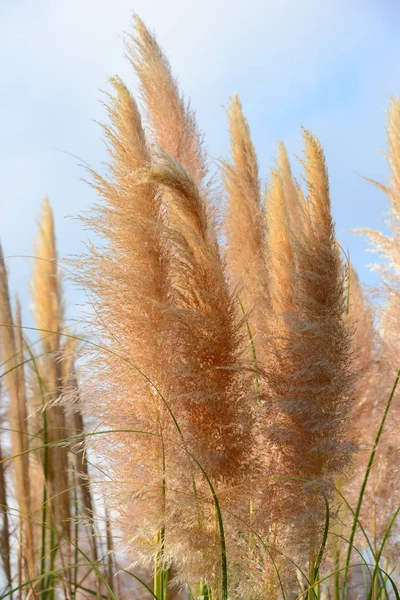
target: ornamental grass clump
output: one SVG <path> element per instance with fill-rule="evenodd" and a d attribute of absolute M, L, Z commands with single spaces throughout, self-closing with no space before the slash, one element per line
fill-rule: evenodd
<path fill-rule="evenodd" d="M 144 113 L 144 126 L 136 103 L 120 80 L 112 79 L 114 90 L 107 107 L 112 125 L 104 127 L 111 159 L 106 177 L 91 172 L 101 200 L 84 222 L 103 239 L 103 246 L 91 246 L 81 265 L 81 278 L 89 291 L 95 331 L 104 346 L 92 352 L 98 380 L 92 391 L 92 415 L 114 432 L 98 446 L 112 473 L 113 499 L 126 540 L 145 563 L 154 560 L 165 573 L 173 563 L 182 582 L 205 580 L 218 594 L 220 571 L 226 577 L 226 553 L 228 547 L 234 567 L 229 572 L 238 594 L 245 593 L 246 585 L 235 584 L 235 573 L 243 573 L 254 550 L 265 564 L 265 549 L 248 532 L 252 522 L 260 526 L 272 548 L 286 539 L 296 553 L 308 549 L 310 564 L 314 562 L 325 518 L 325 502 L 331 499 L 335 475 L 343 471 L 352 453 L 345 426 L 352 400 L 352 373 L 349 332 L 345 322 L 345 276 L 331 216 L 328 180 L 321 147 L 313 136 L 305 131 L 306 197 L 293 179 L 285 149 L 281 145 L 277 168 L 272 173 L 264 208 L 256 154 L 238 96 L 233 98 L 228 113 L 233 161 L 221 164 L 228 205 L 226 216 L 227 248 L 217 232 L 215 209 L 222 197 L 210 186 L 207 157 L 193 112 L 179 91 L 169 65 L 158 44 L 138 18 L 128 53 L 139 80 Z M 224 531 L 209 483 L 226 510 Z M 244 575 L 256 590 L 257 568 Z M 300 541 L 294 531 L 300 526 L 303 532 Z"/>
<path fill-rule="evenodd" d="M 73 278 L 86 293 L 86 332 L 78 336 L 67 327 L 52 212 L 48 199 L 44 203 L 33 260 L 32 297 L 37 340 L 28 340 L 18 304 L 12 314 L 5 263 L 0 256 L 0 346 L 5 388 L 0 453 L 0 561 L 7 587 L 1 597 L 53 599 L 148 597 L 157 600 L 234 600 L 341 599 L 399 597 L 395 581 L 399 505 L 397 419 L 399 273 L 400 103 L 392 101 L 388 131 L 392 180 L 384 189 L 392 203 L 392 238 L 367 232 L 388 260 L 383 269 L 386 302 L 377 311 L 366 295 L 353 266 L 336 239 L 327 169 L 321 144 L 311 132 L 303 130 L 303 183 L 296 182 L 285 146 L 281 142 L 266 184 L 262 182 L 257 154 L 238 94 L 232 96 L 227 111 L 231 156 L 212 165 L 192 108 L 184 97 L 160 45 L 137 16 L 126 50 L 140 86 L 137 100 L 118 77 L 112 77 L 106 103 L 108 122 L 102 126 L 110 160 L 101 174 L 89 168 L 90 183 L 99 195 L 96 204 L 81 219 L 93 238 L 82 255 L 72 260 Z"/>
<path fill-rule="evenodd" d="M 245 328 L 236 298 L 230 291 L 207 192 L 200 182 L 201 144 L 192 114 L 187 111 L 158 47 L 139 21 L 137 33 L 142 54 L 146 51 L 150 58 L 133 60 L 144 89 L 143 96 L 153 120 L 149 141 L 146 137 L 136 104 L 120 81 L 113 79 L 115 95 L 110 98 L 109 111 L 112 125 L 105 128 L 112 158 L 107 179 L 93 173 L 94 183 L 104 201 L 85 222 L 107 241 L 103 249 L 93 248 L 82 264 L 85 286 L 89 289 L 105 349 L 96 351 L 95 362 L 101 367 L 98 383 L 94 414 L 113 430 L 132 429 L 132 433 L 114 433 L 110 444 L 101 443 L 105 459 L 110 461 L 115 481 L 115 506 L 128 508 L 125 517 L 120 509 L 121 527 L 138 544 L 143 560 L 153 558 L 161 549 L 167 564 L 177 552 L 188 578 L 205 576 L 211 560 L 210 577 L 221 559 L 220 551 L 215 552 L 218 529 L 207 483 L 192 457 L 197 459 L 218 490 L 244 482 L 252 451 L 252 411 L 247 411 L 247 396 L 253 396 L 253 389 L 246 385 L 248 368 L 242 358 Z M 156 94 L 166 108 L 162 119 L 153 113 L 152 89 L 147 69 L 157 68 L 166 82 Z M 169 524 L 184 515 L 182 504 L 194 509 L 196 528 L 187 512 L 179 535 L 174 539 L 176 528 Z M 175 109 L 183 121 L 177 130 L 168 120 L 176 118 Z M 199 550 L 198 538 L 207 540 Z M 137 511 L 137 519 L 132 521 L 132 510 Z M 190 557 L 191 553 L 197 557 L 196 566 Z M 135 502 L 126 502 L 133 492 Z M 202 573 L 197 567 L 205 560 Z"/>

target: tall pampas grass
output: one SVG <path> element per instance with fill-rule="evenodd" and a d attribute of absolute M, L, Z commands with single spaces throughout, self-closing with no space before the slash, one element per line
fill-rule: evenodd
<path fill-rule="evenodd" d="M 69 331 L 64 333 L 64 319 L 61 300 L 60 280 L 51 207 L 46 198 L 39 228 L 39 242 L 36 248 L 33 289 L 39 338 L 32 342 L 24 335 L 20 304 L 17 299 L 14 317 L 11 311 L 7 277 L 4 261 L 1 256 L 1 331 L 2 377 L 6 384 L 9 410 L 9 427 L 1 427 L 11 434 L 11 456 L 0 456 L 1 550 L 1 563 L 7 583 L 5 597 L 17 592 L 20 598 L 38 595 L 43 599 L 62 594 L 66 597 L 79 597 L 80 590 L 86 589 L 98 596 L 102 589 L 99 580 L 108 581 L 95 564 L 104 559 L 99 554 L 99 539 L 93 523 L 95 509 L 91 483 L 92 474 L 86 450 L 84 422 L 75 365 L 78 338 Z M 63 427 L 55 427 L 55 411 L 61 412 Z M 87 564 L 77 562 L 80 555 L 86 556 Z M 96 568 L 100 579 L 94 578 L 90 573 Z M 65 510 L 65 495 L 67 499 L 69 514 Z M 111 555 L 108 560 L 111 566 L 114 559 Z M 88 578 L 84 588 L 80 586 Z"/>
<path fill-rule="evenodd" d="M 123 434 L 117 437 L 124 459 L 115 450 L 115 435 L 113 441 L 112 456 L 103 448 L 119 484 L 115 486 L 116 507 L 125 506 L 128 512 L 123 527 L 142 550 L 144 559 L 154 556 L 159 548 L 161 531 L 166 555 L 174 549 L 187 576 L 199 578 L 217 570 L 221 554 L 213 549 L 218 532 L 212 507 L 198 517 L 205 527 L 194 529 L 186 518 L 187 535 L 173 540 L 175 529 L 167 526 L 182 515 L 182 499 L 188 498 L 189 505 L 198 506 L 198 494 L 204 496 L 207 487 L 199 470 L 189 458 L 192 454 L 220 489 L 244 481 L 251 457 L 252 412 L 247 410 L 246 370 L 242 360 L 244 325 L 236 300 L 229 288 L 224 261 L 221 255 L 208 195 L 200 183 L 201 144 L 193 116 L 180 102 L 177 117 L 185 133 L 168 123 L 178 92 L 167 65 L 154 41 L 138 21 L 135 41 L 142 54 L 133 62 L 140 75 L 149 112 L 155 120 L 152 135 L 163 148 L 151 151 L 143 130 L 136 104 L 120 81 L 113 79 L 116 95 L 110 99 L 109 110 L 112 127 L 105 127 L 112 159 L 108 180 L 94 173 L 94 184 L 104 201 L 85 222 L 106 240 L 105 250 L 93 249 L 83 264 L 85 283 L 93 294 L 92 301 L 107 350 L 96 353 L 96 364 L 100 366 L 101 406 L 96 403 L 96 416 L 114 429 L 125 428 L 153 433 L 158 437 Z M 152 87 L 146 87 L 148 81 L 157 82 L 154 74 L 146 71 L 158 67 L 168 83 L 157 96 L 168 108 L 156 117 Z M 209 556 L 212 562 L 201 565 L 202 571 L 192 572 L 195 556 L 199 564 Z M 132 510 L 141 510 L 141 526 L 132 523 Z M 132 464 L 127 458 L 126 447 L 136 452 Z M 196 535 L 205 536 L 206 542 L 199 545 Z M 187 544 L 187 551 L 178 551 L 181 544 Z M 168 136 L 161 128 L 165 120 Z"/>
<path fill-rule="evenodd" d="M 12 583 L 11 564 L 10 528 L 10 520 L 8 512 L 9 508 L 8 503 L 8 497 L 6 483 L 6 473 L 5 466 L 3 462 L 4 457 L 3 446 L 4 436 L 0 436 L 0 511 L 1 515 L 0 528 L 0 554 L 2 567 L 6 580 L 7 585 L 11 588 Z M 2 388 L 0 385 L 0 400 L 3 400 L 4 396 Z M 3 426 L 3 415 L 1 415 L 0 425 Z M 0 409 L 3 409 L 2 404 Z"/>
<path fill-rule="evenodd" d="M 332 217 L 329 179 L 322 146 L 310 132 L 304 130 L 304 186 L 295 180 L 285 146 L 281 143 L 264 192 L 251 132 L 238 96 L 233 96 L 227 110 L 231 158 L 219 161 L 223 189 L 214 186 L 209 173 L 209 161 L 193 110 L 182 94 L 164 52 L 140 19 L 136 18 L 127 53 L 139 81 L 139 105 L 119 77 L 112 78 L 107 100 L 108 124 L 102 126 L 110 160 L 103 174 L 88 170 L 99 201 L 81 219 L 94 237 L 81 257 L 72 261 L 87 298 L 87 335 L 74 335 L 66 326 L 52 210 L 47 199 L 42 210 L 31 285 L 38 339 L 31 343 L 25 335 L 19 302 L 12 313 L 4 258 L 0 260 L 0 337 L 12 453 L 0 445 L 0 561 L 8 587 L 4 594 L 44 600 L 126 596 L 172 600 L 176 595 L 199 600 L 231 600 L 353 598 L 353 592 L 369 600 L 397 595 L 396 577 L 399 501 L 396 391 L 400 375 L 392 381 L 398 355 L 399 261 L 398 246 L 400 111 L 398 100 L 391 103 L 388 132 L 392 178 L 389 186 L 378 185 L 392 201 L 391 238 L 369 231 L 369 235 L 388 260 L 383 267 L 385 304 L 376 308 L 366 294 L 348 257 L 343 258 Z M 365 593 L 358 590 L 363 569 Z M 143 587 L 138 593 L 129 577 Z"/>
<path fill-rule="evenodd" d="M 159 556 L 160 544 L 166 562 L 176 560 L 182 580 L 196 581 L 204 577 L 218 589 L 219 556 L 214 550 L 218 533 L 213 512 L 198 506 L 207 496 L 207 486 L 187 454 L 200 462 L 226 507 L 245 520 L 249 518 L 249 482 L 253 486 L 258 522 L 274 507 L 262 525 L 271 543 L 279 532 L 300 552 L 307 548 L 312 561 L 321 537 L 325 502 L 331 498 L 336 475 L 344 470 L 353 451 L 344 428 L 352 400 L 351 336 L 345 322 L 345 277 L 331 217 L 328 179 L 321 146 L 311 134 L 304 132 L 307 198 L 294 181 L 283 147 L 268 191 L 264 221 L 257 160 L 239 100 L 234 98 L 229 111 L 232 163 L 223 163 L 223 176 L 229 202 L 227 221 L 229 273 L 221 250 L 209 192 L 205 181 L 207 160 L 193 113 L 186 105 L 160 47 L 138 19 L 129 56 L 139 77 L 148 129 L 144 131 L 136 104 L 120 80 L 112 79 L 115 95 L 111 96 L 108 110 L 112 125 L 104 127 L 111 157 L 108 178 L 92 173 L 102 201 L 85 221 L 105 242 L 104 248 L 92 248 L 83 262 L 83 277 L 90 291 L 96 329 L 107 347 L 94 353 L 98 372 L 96 416 L 113 429 L 133 429 L 132 433 L 115 434 L 112 451 L 103 443 L 102 452 L 113 472 L 115 505 L 119 506 L 120 524 L 144 561 Z M 254 366 L 249 359 L 249 323 L 258 310 L 254 339 L 261 345 L 263 389 L 261 404 L 255 403 Z M 237 540 L 238 524 L 227 518 L 226 539 L 239 572 L 245 544 Z M 141 509 L 141 527 L 132 527 L 132 513 Z M 244 316 L 238 300 L 238 290 L 246 296 Z M 302 540 L 295 540 L 295 527 L 302 526 Z M 182 525 L 178 535 L 172 524 L 177 518 Z M 268 485 L 262 477 L 262 468 L 267 469 Z M 196 518 L 185 516 L 189 506 Z M 129 459 L 135 449 L 135 462 Z"/>
<path fill-rule="evenodd" d="M 111 509 L 120 509 L 117 522 L 130 540 L 136 540 L 137 548 L 143 558 L 149 560 L 158 550 L 157 536 L 162 529 L 165 518 L 163 451 L 162 437 L 165 420 L 170 418 L 158 392 L 166 351 L 164 338 L 165 322 L 164 306 L 168 303 L 170 284 L 168 271 L 167 234 L 163 219 L 160 194 L 152 184 L 138 184 L 134 177 L 135 171 L 150 160 L 149 150 L 136 103 L 120 80 L 112 79 L 114 95 L 110 96 L 108 108 L 111 124 L 105 131 L 112 157 L 108 179 L 93 173 L 94 183 L 103 200 L 85 222 L 107 242 L 103 249 L 92 248 L 83 265 L 83 278 L 92 295 L 91 300 L 97 320 L 97 332 L 103 342 L 91 358 L 100 366 L 95 398 L 100 395 L 101 403 L 95 400 L 90 414 L 113 430 L 139 430 L 151 434 L 125 433 L 113 434 L 97 448 L 112 471 L 115 484 L 109 503 Z"/>
<path fill-rule="evenodd" d="M 35 256 L 31 289 L 34 305 L 33 311 L 37 329 L 39 333 L 43 356 L 37 360 L 41 382 L 35 381 L 40 389 L 40 394 L 37 402 L 41 404 L 47 421 L 46 429 L 47 441 L 51 443 L 68 436 L 68 430 L 64 408 L 57 403 L 62 391 L 61 350 L 61 335 L 63 327 L 63 302 L 58 267 L 53 215 L 48 198 L 45 198 L 39 228 L 38 242 L 35 246 Z M 69 467 L 67 449 L 55 446 L 47 447 L 46 458 L 42 457 L 48 494 L 49 516 L 51 515 L 53 526 L 59 529 L 69 540 L 71 514 L 68 471 Z"/>
<path fill-rule="evenodd" d="M 2 251 L 0 247 L 0 285 L 1 353 L 6 369 L 5 381 L 9 397 L 9 407 L 8 416 L 11 438 L 11 444 L 13 456 L 13 467 L 15 471 L 16 491 L 22 540 L 22 548 L 23 573 L 27 580 L 35 576 L 35 561 L 30 490 L 29 481 L 29 457 L 26 453 L 29 447 L 29 441 L 27 425 L 27 411 L 26 392 L 24 384 L 24 368 L 20 340 L 21 330 L 16 330 L 12 314 L 7 273 Z"/>
<path fill-rule="evenodd" d="M 281 479 L 279 496 L 282 508 L 280 519 L 286 526 L 287 533 L 302 552 L 307 548 L 312 561 L 322 533 L 325 513 L 325 498 L 332 497 L 335 477 L 345 469 L 352 452 L 346 433 L 346 419 L 350 413 L 353 395 L 353 373 L 351 365 L 351 337 L 345 323 L 345 291 L 344 270 L 335 238 L 333 221 L 331 216 L 328 178 L 322 149 L 319 143 L 309 132 L 304 131 L 305 154 L 304 165 L 307 187 L 308 221 L 302 235 L 294 235 L 290 226 L 284 185 L 280 173 L 273 173 L 267 206 L 269 239 L 271 300 L 274 310 L 269 334 L 270 348 L 270 362 L 265 372 L 272 405 L 267 436 L 276 454 L 275 469 Z M 300 540 L 296 534 L 298 527 L 303 532 Z"/>
<path fill-rule="evenodd" d="M 349 461 L 352 450 L 346 439 L 346 422 L 352 405 L 354 374 L 351 356 L 351 337 L 344 322 L 345 308 L 345 272 L 335 234 L 331 211 L 328 176 L 322 148 L 318 140 L 305 130 L 304 134 L 305 154 L 305 170 L 307 186 L 307 199 L 311 214 L 311 221 L 305 243 L 300 246 L 297 256 L 298 287 L 296 293 L 300 316 L 299 339 L 299 350 L 304 354 L 299 364 L 309 368 L 304 380 L 306 387 L 310 386 L 303 398 L 310 394 L 310 412 L 300 410 L 306 426 L 305 431 L 310 437 L 307 445 L 309 452 L 305 452 L 304 464 L 316 478 L 324 477 L 328 490 L 335 474 L 344 470 Z M 329 414 L 328 421 L 323 417 Z"/>
<path fill-rule="evenodd" d="M 175 368 L 170 376 L 171 386 L 168 395 L 177 414 L 182 417 L 184 436 L 195 456 L 213 478 L 227 478 L 245 467 L 244 458 L 247 454 L 246 447 L 248 443 L 245 438 L 246 422 L 251 420 L 249 414 L 240 428 L 237 419 L 242 412 L 240 399 L 243 391 L 235 399 L 233 383 L 240 384 L 242 362 L 240 353 L 243 324 L 238 315 L 236 299 L 230 293 L 225 274 L 224 264 L 215 241 L 215 233 L 211 228 L 204 212 L 204 200 L 189 173 L 165 153 L 154 167 L 141 171 L 140 177 L 166 188 L 170 195 L 169 199 L 178 218 L 186 221 L 189 225 L 181 224 L 181 231 L 175 230 L 174 258 L 171 264 L 171 272 L 175 282 L 172 311 L 176 320 L 170 331 L 171 341 L 174 345 L 170 360 Z M 222 406 L 224 425 L 231 418 L 232 425 L 223 429 L 220 423 Z M 229 464 L 222 461 L 229 456 L 229 461 L 237 461 Z"/>

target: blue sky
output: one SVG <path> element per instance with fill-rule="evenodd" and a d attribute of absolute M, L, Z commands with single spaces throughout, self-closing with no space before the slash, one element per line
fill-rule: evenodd
<path fill-rule="evenodd" d="M 224 108 L 231 93 L 239 92 L 257 148 L 263 177 L 268 176 L 279 139 L 284 141 L 291 156 L 301 153 L 301 125 L 310 129 L 320 138 L 326 153 L 331 183 L 333 210 L 340 242 L 348 249 L 363 281 L 372 284 L 377 279 L 365 266 L 373 259 L 364 240 L 348 232 L 355 227 L 383 228 L 383 214 L 389 206 L 380 192 L 362 180 L 359 174 L 385 181 L 388 174 L 382 151 L 386 149 L 385 130 L 386 111 L 390 96 L 400 95 L 399 59 L 400 53 L 400 3 L 396 0 L 274 0 L 203 0 L 196 2 L 185 0 L 0 0 L 0 46 L 3 59 L 0 64 L 2 129 L 0 139 L 1 168 L 0 187 L 0 236 L 11 274 L 12 290 L 20 292 L 28 321 L 30 260 L 12 256 L 31 255 L 42 198 L 48 193 L 55 212 L 60 257 L 80 252 L 87 234 L 75 219 L 67 218 L 87 209 L 94 200 L 94 193 L 82 180 L 86 175 L 74 154 L 98 170 L 106 157 L 98 121 L 105 118 L 101 90 L 109 90 L 108 77 L 118 73 L 135 94 L 136 84 L 130 65 L 124 57 L 124 32 L 129 31 L 132 11 L 137 12 L 154 32 L 167 54 L 184 91 L 195 109 L 212 159 L 228 155 L 228 137 Z M 67 303 L 71 304 L 83 299 L 67 285 Z M 300 171 L 293 156 L 295 172 Z"/>

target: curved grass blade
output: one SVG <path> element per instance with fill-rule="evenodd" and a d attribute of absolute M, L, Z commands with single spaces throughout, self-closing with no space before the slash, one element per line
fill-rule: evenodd
<path fill-rule="evenodd" d="M 357 518 L 357 524 L 363 534 L 369 548 L 375 560 L 375 551 L 363 526 L 359 518 Z M 347 507 L 350 511 L 352 514 L 354 518 L 355 516 L 355 512 L 345 497 L 337 487 L 335 487 L 335 491 L 338 493 L 345 503 Z"/>
<path fill-rule="evenodd" d="M 206 472 L 198 460 L 185 447 L 175 444 L 186 452 L 198 467 L 202 473 L 210 489 L 213 500 L 216 510 L 220 536 L 221 550 L 222 589 L 222 600 L 228 600 L 228 582 L 227 559 L 225 536 L 221 510 L 217 494 L 213 485 Z M 51 446 L 64 444 L 74 440 L 85 438 L 90 436 L 103 435 L 114 433 L 136 433 L 160 438 L 159 434 L 142 430 L 120 429 L 114 429 L 112 430 L 98 431 L 87 433 L 78 434 L 52 442 L 48 442 L 46 445 Z M 2 461 L 3 463 L 11 460 L 17 456 L 28 454 L 37 450 L 43 449 L 46 446 L 43 444 L 29 449 L 14 456 L 8 457 Z M 91 565 L 92 561 L 88 558 Z M 80 550 L 81 554 L 84 551 Z"/>
<path fill-rule="evenodd" d="M 380 597 L 383 591 L 385 592 L 385 595 L 388 600 L 388 592 L 386 588 L 386 584 L 388 580 L 387 577 L 382 583 L 382 585 L 378 592 L 377 596 L 375 600 L 379 600 Z M 390 573 L 391 576 L 395 571 L 398 565 L 395 565 Z"/>
<path fill-rule="evenodd" d="M 372 468 L 376 452 L 391 405 L 393 399 L 400 379 L 400 370 L 399 370 L 385 408 L 370 457 L 364 477 L 356 508 L 349 542 L 349 546 L 346 559 L 346 564 L 344 573 L 343 594 L 343 600 L 346 598 L 347 576 L 349 563 L 350 565 L 351 552 L 356 532 L 358 520 L 370 472 Z"/>
<path fill-rule="evenodd" d="M 295 600 L 299 600 L 305 596 L 309 592 L 312 587 L 318 586 L 325 581 L 329 580 L 332 577 L 338 573 L 342 572 L 347 571 L 351 568 L 355 568 L 363 565 L 365 563 L 356 563 L 352 565 L 347 565 L 344 567 L 335 570 L 328 575 L 319 580 L 315 582 L 308 588 L 298 595 Z M 391 584 L 395 595 L 396 600 L 400 600 L 400 596 L 397 587 L 395 583 L 389 574 L 384 570 L 380 568 L 380 571 L 387 577 Z M 372 567 L 375 565 L 368 565 Z"/>
<path fill-rule="evenodd" d="M 314 576 L 317 578 L 319 574 L 319 571 L 325 550 L 329 531 L 330 519 L 330 513 L 329 504 L 325 494 L 322 492 L 324 499 L 326 508 L 326 512 L 324 532 L 323 537 L 317 559 L 314 569 Z"/>
<path fill-rule="evenodd" d="M 378 575 L 379 569 L 379 563 L 385 546 L 390 534 L 390 532 L 400 511 L 400 505 L 396 510 L 385 532 L 381 545 L 377 554 L 375 558 L 375 565 L 372 577 L 371 587 L 368 596 L 368 600 L 372 600 L 373 590 L 375 580 Z"/>
<path fill-rule="evenodd" d="M 41 525 L 51 532 L 51 531 L 60 538 L 71 544 L 73 547 L 78 549 L 78 551 L 83 557 L 87 563 L 91 566 L 106 588 L 109 595 L 110 600 L 118 600 L 115 596 L 107 581 L 107 580 L 98 568 L 97 564 L 93 562 L 90 558 L 79 545 L 68 539 L 65 535 L 50 524 L 45 523 Z M 33 582 L 42 580 L 42 573 L 35 578 L 24 583 L 22 587 L 29 585 Z M 29 518 L 29 515 L 22 514 L 20 510 L 13 508 L 13 511 L 16 512 L 24 518 Z M 52 576 L 57 569 L 55 569 L 46 572 L 43 577 Z M 75 567 L 70 565 L 61 569 L 72 568 Z M 47 444 L 51 446 L 51 442 Z M 18 590 L 12 590 L 13 592 Z"/>

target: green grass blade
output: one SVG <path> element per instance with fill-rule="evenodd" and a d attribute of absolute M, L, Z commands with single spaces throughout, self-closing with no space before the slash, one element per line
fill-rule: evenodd
<path fill-rule="evenodd" d="M 346 559 L 346 565 L 344 574 L 343 591 L 343 600 L 346 598 L 347 579 L 348 569 L 350 562 L 352 548 L 356 532 L 358 521 L 365 492 L 369 477 L 370 472 L 372 468 L 376 452 L 383 430 L 390 408 L 400 377 L 400 371 L 399 369 L 393 387 L 386 405 L 376 437 L 366 470 L 359 496 L 354 518 L 349 542 L 349 546 Z"/>
<path fill-rule="evenodd" d="M 381 545 L 377 554 L 375 558 L 375 565 L 371 583 L 370 591 L 368 596 L 368 600 L 372 600 L 372 596 L 375 582 L 378 575 L 379 569 L 379 563 L 385 546 L 390 534 L 390 532 L 400 511 L 400 505 L 396 510 L 385 532 Z"/>
<path fill-rule="evenodd" d="M 247 319 L 245 310 L 240 298 L 238 296 L 238 301 L 245 320 L 246 328 L 250 342 L 251 352 L 255 370 L 255 376 L 256 392 L 259 393 L 260 389 L 259 373 L 257 357 L 255 344 L 254 340 L 248 319 Z"/>
<path fill-rule="evenodd" d="M 43 420 L 43 441 L 45 446 L 43 450 L 43 473 L 44 477 L 43 492 L 42 517 L 41 540 L 41 550 L 40 573 L 44 576 L 46 571 L 46 525 L 48 516 L 47 512 L 48 506 L 47 490 L 49 474 L 49 461 L 48 434 L 48 430 L 47 413 L 45 395 L 45 387 L 44 382 L 40 374 L 36 358 L 33 354 L 30 344 L 25 344 L 25 349 L 28 351 L 35 374 L 38 382 L 41 399 Z M 47 596 L 47 590 L 52 588 L 52 581 L 44 577 L 41 579 L 41 599 L 46 600 Z M 51 553 L 52 551 L 52 543 L 51 545 Z M 53 540 L 52 535 L 50 540 Z M 52 569 L 50 568 L 49 574 Z"/>
<path fill-rule="evenodd" d="M 383 580 L 382 585 L 378 592 L 377 596 L 375 600 L 379 600 L 380 597 L 383 591 L 385 592 L 385 595 L 388 600 L 388 592 L 386 586 L 386 584 L 388 580 L 388 578 L 385 579 L 387 580 Z M 392 570 L 390 573 L 391 576 L 395 571 L 397 567 L 397 564 Z"/>
<path fill-rule="evenodd" d="M 303 598 L 309 593 L 310 589 L 319 585 L 333 577 L 338 573 L 347 571 L 353 568 L 359 567 L 364 565 L 364 563 L 356 563 L 352 565 L 347 565 L 341 568 L 334 571 L 315 582 L 305 590 L 298 595 L 295 600 L 299 600 Z M 395 583 L 389 574 L 384 570 L 380 568 L 380 571 L 387 577 L 391 584 L 395 595 L 396 600 L 400 600 L 399 592 Z M 370 567 L 375 566 L 371 564 Z"/>
<path fill-rule="evenodd" d="M 356 517 L 356 514 L 354 510 L 349 503 L 345 497 L 337 487 L 335 487 L 336 492 L 337 492 L 345 503 L 347 507 L 350 511 L 352 513 L 353 517 L 358 519 L 357 520 L 357 524 L 363 534 L 368 546 L 370 551 L 371 551 L 373 557 L 375 558 L 375 551 L 371 542 L 359 518 L 360 517 Z"/>
<path fill-rule="evenodd" d="M 325 505 L 326 510 L 325 523 L 323 538 L 321 544 L 317 559 L 314 569 L 314 577 L 318 578 L 320 566 L 322 561 L 325 550 L 328 537 L 330 521 L 330 513 L 329 504 L 325 494 L 323 494 Z"/>

